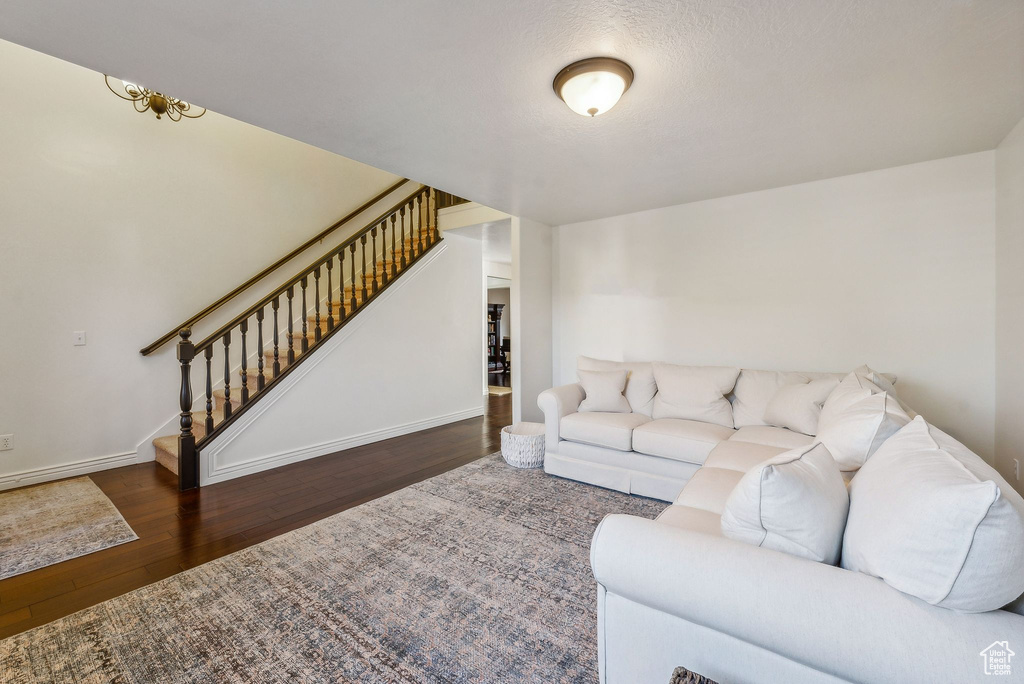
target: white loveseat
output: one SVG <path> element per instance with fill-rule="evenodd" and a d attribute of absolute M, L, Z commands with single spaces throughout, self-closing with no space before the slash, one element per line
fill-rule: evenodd
<path fill-rule="evenodd" d="M 598 647 L 601 684 L 667 682 L 674 667 L 682 665 L 722 683 L 875 682 L 955 682 L 986 681 L 982 651 L 1001 641 L 1022 654 L 1006 681 L 1024 681 L 1024 602 L 983 613 L 964 613 L 933 605 L 895 589 L 876 577 L 730 539 L 722 534 L 721 517 L 730 494 L 748 470 L 787 450 L 813 443 L 816 437 L 766 425 L 761 418 L 773 394 L 785 384 L 841 375 L 741 370 L 729 398 L 735 427 L 675 419 L 654 419 L 649 412 L 586 415 L 577 411 L 585 395 L 580 385 L 567 385 L 543 392 L 538 401 L 546 420 L 545 470 L 551 474 L 673 502 L 655 521 L 626 515 L 608 515 L 598 528 L 591 547 L 591 563 L 598 586 Z M 977 467 L 1013 497 L 1020 511 L 1021 498 L 981 459 Z M 619 364 L 581 359 L 580 367 L 617 368 Z"/>

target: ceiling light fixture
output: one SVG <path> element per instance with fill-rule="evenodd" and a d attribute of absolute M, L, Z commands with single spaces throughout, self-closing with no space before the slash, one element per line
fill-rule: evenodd
<path fill-rule="evenodd" d="M 562 69 L 554 79 L 553 88 L 556 94 L 576 113 L 592 117 L 605 113 L 617 103 L 624 92 L 629 89 L 634 77 L 633 69 L 623 61 L 608 57 L 594 57 L 575 62 Z"/>
<path fill-rule="evenodd" d="M 180 100 L 132 83 L 104 75 L 106 85 L 114 94 L 123 99 L 132 101 L 136 111 L 143 113 L 150 110 L 155 114 L 157 119 L 161 119 L 165 113 L 171 121 L 179 121 L 183 118 L 199 118 L 208 111 L 204 108 L 195 108 L 187 102 Z M 121 85 L 117 89 L 111 84 L 111 80 Z"/>

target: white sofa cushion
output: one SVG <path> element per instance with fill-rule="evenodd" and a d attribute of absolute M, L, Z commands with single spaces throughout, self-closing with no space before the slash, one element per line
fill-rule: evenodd
<path fill-rule="evenodd" d="M 780 447 L 786 450 L 808 445 L 815 441 L 813 437 L 783 428 L 771 426 L 746 426 L 739 429 L 730 437 L 730 441 L 736 441 L 749 442 L 766 445 Z"/>
<path fill-rule="evenodd" d="M 732 435 L 734 429 L 710 423 L 670 418 L 663 418 L 650 421 L 636 428 L 633 433 L 633 450 L 645 454 L 692 463 L 699 465 L 704 463 L 708 455 L 715 446 Z"/>
<path fill-rule="evenodd" d="M 729 439 L 715 446 L 705 461 L 705 466 L 734 470 L 744 473 L 765 461 L 789 450 L 786 448 Z"/>
<path fill-rule="evenodd" d="M 653 364 L 649 362 L 622 362 L 602 360 L 584 356 L 579 356 L 577 360 L 577 370 L 601 371 L 626 370 L 628 374 L 624 394 L 633 412 L 643 414 L 649 417 L 652 415 L 654 397 L 657 391 L 653 369 Z"/>
<path fill-rule="evenodd" d="M 862 375 L 851 372 L 830 395 L 823 406 L 818 428 L 817 439 L 825 444 L 843 472 L 857 471 L 885 441 L 911 420 L 894 398 Z"/>
<path fill-rule="evenodd" d="M 712 423 L 733 428 L 732 406 L 725 396 L 732 391 L 740 369 L 724 367 L 681 366 L 654 362 L 654 372 L 658 392 L 655 396 L 652 417 L 656 419 L 665 418 L 674 418 Z"/>
<path fill-rule="evenodd" d="M 966 612 L 983 612 L 1000 608 L 1024 593 L 1024 501 L 998 473 L 960 443 L 930 425 L 919 416 L 884 443 L 851 481 L 851 508 L 844 541 L 842 567 L 876 576 L 895 588 L 932 604 Z"/>
<path fill-rule="evenodd" d="M 630 413 L 577 413 L 566 414 L 560 421 L 560 436 L 567 440 L 624 451 L 632 451 L 632 435 L 634 428 L 651 420 L 642 414 Z"/>
<path fill-rule="evenodd" d="M 777 390 L 765 409 L 764 420 L 767 424 L 788 429 L 808 435 L 816 435 L 819 419 L 823 404 L 840 382 L 831 378 L 810 381 L 806 383 L 785 385 Z"/>
<path fill-rule="evenodd" d="M 738 483 L 728 498 L 721 520 L 722 532 L 727 537 L 747 543 L 834 565 L 839 558 L 849 505 L 849 498 L 844 480 L 834 460 L 822 444 L 817 443 L 778 455 L 749 470 Z"/>
<path fill-rule="evenodd" d="M 682 505 L 670 505 L 655 519 L 660 523 L 666 524 L 675 527 L 717 536 L 722 536 L 721 527 L 721 516 L 713 512 Z"/>
<path fill-rule="evenodd" d="M 721 515 L 724 510 L 729 496 L 744 474 L 736 470 L 716 468 L 703 466 L 693 475 L 682 490 L 674 503 L 678 505 L 689 506 Z"/>
<path fill-rule="evenodd" d="M 629 372 L 625 370 L 607 371 L 592 371 L 578 370 L 578 375 L 585 397 L 578 407 L 578 412 L 602 412 L 625 413 L 631 412 L 631 408 L 623 393 Z"/>

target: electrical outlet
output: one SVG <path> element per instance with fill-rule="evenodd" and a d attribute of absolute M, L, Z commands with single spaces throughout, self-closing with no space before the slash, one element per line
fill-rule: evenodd
<path fill-rule="evenodd" d="M 74 331 L 73 334 L 73 346 L 86 346 L 86 333 L 83 331 Z"/>
<path fill-rule="evenodd" d="M 1019 459 L 1013 459 L 1014 467 L 1014 471 L 1015 479 L 1019 481 L 1020 479 L 1020 463 Z"/>
<path fill-rule="evenodd" d="M 8 434 L 6 435 L 0 435 L 0 451 L 12 450 L 14 448 L 13 443 L 14 434 Z"/>

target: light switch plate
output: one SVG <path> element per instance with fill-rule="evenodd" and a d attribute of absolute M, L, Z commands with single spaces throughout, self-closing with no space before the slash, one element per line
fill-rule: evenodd
<path fill-rule="evenodd" d="M 1016 480 L 1020 481 L 1020 463 L 1019 459 L 1013 459 L 1014 467 L 1014 473 Z"/>
<path fill-rule="evenodd" d="M 73 346 L 86 346 L 86 333 L 83 331 L 74 331 L 73 334 Z"/>
<path fill-rule="evenodd" d="M 0 435 L 0 451 L 13 450 L 13 434 L 7 434 L 5 435 Z"/>

